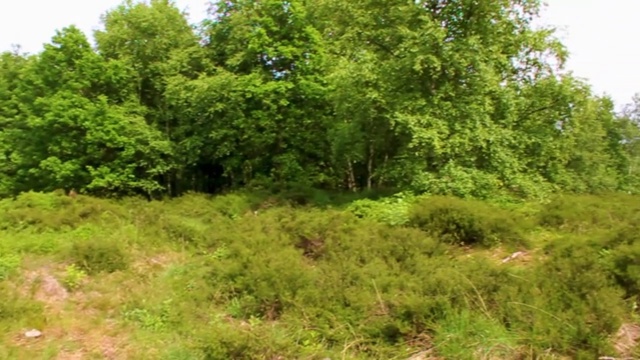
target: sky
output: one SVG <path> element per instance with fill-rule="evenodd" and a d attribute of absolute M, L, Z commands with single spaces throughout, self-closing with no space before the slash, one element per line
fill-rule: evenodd
<path fill-rule="evenodd" d="M 640 0 L 546 0 L 547 5 L 538 23 L 552 25 L 559 28 L 558 36 L 568 48 L 571 55 L 566 67 L 575 75 L 588 81 L 597 95 L 607 94 L 613 98 L 618 107 L 631 101 L 632 96 L 640 90 L 640 46 L 633 45 L 640 34 L 640 22 L 636 19 L 640 11 Z M 41 50 L 43 44 L 49 42 L 56 30 L 74 24 L 91 37 L 92 31 L 100 26 L 100 15 L 121 3 L 121 0 L 22 0 L 16 1 L 0 0 L 0 51 L 10 50 L 13 44 L 19 44 L 24 52 L 35 53 Z M 205 17 L 208 0 L 175 0 L 178 7 L 190 13 L 190 20 L 195 23 Z"/>

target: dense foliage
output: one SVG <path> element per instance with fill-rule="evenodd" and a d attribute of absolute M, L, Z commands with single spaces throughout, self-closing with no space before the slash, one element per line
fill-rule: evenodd
<path fill-rule="evenodd" d="M 22 193 L 16 200 L 0 200 L 0 337 L 0 357 L 7 359 L 37 358 L 46 353 L 49 358 L 75 358 L 78 353 L 92 358 L 109 358 L 110 347 L 116 347 L 119 357 L 137 359 L 188 360 L 223 359 L 404 359 L 424 351 L 423 359 L 594 359 L 600 356 L 640 357 L 638 342 L 618 332 L 640 321 L 637 304 L 640 299 L 639 198 L 621 194 L 612 201 L 596 196 L 560 197 L 544 205 L 530 203 L 504 208 L 480 202 L 446 197 L 393 198 L 330 209 L 293 206 L 291 200 L 238 193 L 212 198 L 192 194 L 168 201 L 106 200 L 82 196 L 72 199 L 62 194 Z M 14 340 L 20 330 L 36 326 L 45 333 L 45 341 L 28 342 Z M 48 288 L 63 283 L 70 293 L 64 296 L 42 295 L 33 273 L 39 274 Z M 395 218 L 386 217 L 387 208 L 398 210 L 402 203 L 405 210 Z M 526 254 L 505 263 L 503 259 L 518 248 Z"/>
<path fill-rule="evenodd" d="M 592 359 L 602 356 L 640 357 L 640 224 L 640 96 L 618 114 L 611 99 L 593 94 L 588 84 L 562 70 L 568 54 L 551 29 L 532 26 L 541 6 L 541 0 L 385 0 L 215 0 L 205 21 L 193 27 L 171 0 L 127 1 L 103 15 L 103 28 L 93 34 L 95 45 L 76 27 L 61 28 L 39 54 L 0 53 L 0 358 L 115 358 L 179 360 L 194 359 L 405 359 L 418 353 L 414 359 Z M 45 338 L 26 340 L 16 335 L 26 328 L 42 328 Z"/>
<path fill-rule="evenodd" d="M 214 1 L 206 21 L 194 28 L 170 0 L 127 1 L 103 15 L 104 28 L 94 34 L 96 48 L 92 48 L 86 35 L 73 26 L 59 30 L 39 54 L 28 55 L 15 51 L 0 55 L 0 196 L 14 195 L 26 190 L 49 191 L 61 188 L 99 195 L 145 194 L 149 196 L 176 195 L 189 191 L 212 192 L 244 186 L 281 186 L 285 184 L 340 190 L 403 188 L 414 192 L 474 197 L 536 197 L 552 191 L 593 192 L 609 190 L 639 191 L 638 107 L 617 116 L 609 98 L 594 96 L 586 83 L 561 72 L 567 52 L 550 29 L 532 27 L 541 5 L 540 0 L 458 1 L 235 0 Z"/>

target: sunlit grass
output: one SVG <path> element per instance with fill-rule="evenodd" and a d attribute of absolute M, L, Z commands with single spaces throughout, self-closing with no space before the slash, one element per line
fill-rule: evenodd
<path fill-rule="evenodd" d="M 423 350 L 445 359 L 586 358 L 615 354 L 612 337 L 621 325 L 637 320 L 638 279 L 633 262 L 640 263 L 637 237 L 634 230 L 640 205 L 635 197 L 617 197 L 615 201 L 605 200 L 589 222 L 571 212 L 571 208 L 592 209 L 597 197 L 563 198 L 562 203 L 514 205 L 497 210 L 496 205 L 407 197 L 403 206 L 384 200 L 353 215 L 354 208 L 318 209 L 277 204 L 253 213 L 260 202 L 237 194 L 216 198 L 192 195 L 170 201 L 149 203 L 136 200 L 106 201 L 79 196 L 75 202 L 54 194 L 30 194 L 2 202 L 0 241 L 0 357 L 8 359 L 105 358 L 112 356 L 133 359 L 293 359 L 404 359 Z M 443 234 L 456 235 L 463 225 L 492 241 L 462 244 L 438 237 Z M 433 209 L 463 209 L 432 227 L 428 215 L 415 224 L 409 219 L 435 213 Z M 389 205 L 407 212 L 392 218 L 368 213 Z M 26 339 L 23 332 L 34 327 L 44 332 L 43 338 Z M 522 256 L 505 261 L 514 251 L 522 251 Z M 478 212 L 494 209 L 490 217 Z M 408 221 L 396 221 L 405 215 Z"/>

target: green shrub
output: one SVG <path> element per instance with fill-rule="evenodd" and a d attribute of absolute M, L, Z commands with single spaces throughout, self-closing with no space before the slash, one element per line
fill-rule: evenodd
<path fill-rule="evenodd" d="M 13 254 L 2 254 L 0 257 L 0 281 L 5 279 L 15 272 L 16 269 L 20 266 L 21 260 L 20 256 Z"/>
<path fill-rule="evenodd" d="M 198 351 L 180 346 L 174 344 L 169 347 L 164 354 L 160 360 L 201 360 L 202 358 Z"/>
<path fill-rule="evenodd" d="M 314 188 L 304 183 L 288 183 L 284 184 L 273 184 L 271 190 L 280 201 L 293 206 L 298 206 L 313 205 L 322 207 L 330 204 L 332 200 L 330 195 L 328 192 Z"/>
<path fill-rule="evenodd" d="M 297 304 L 299 291 L 304 288 L 312 286 L 312 276 L 305 268 L 302 257 L 293 247 L 289 248 L 284 247 L 267 249 L 260 246 L 258 242 L 253 242 L 252 246 L 248 244 L 230 244 L 228 257 L 211 259 L 211 271 L 208 279 L 211 284 L 222 291 L 223 295 L 230 304 L 235 304 L 235 315 L 244 318 L 253 316 L 276 319 L 287 309 Z M 269 241 L 264 237 L 261 241 Z"/>
<path fill-rule="evenodd" d="M 203 244 L 212 230 L 210 226 L 197 219 L 181 217 L 174 215 L 169 216 L 163 217 L 162 221 L 159 225 L 164 231 L 169 240 L 189 243 L 194 244 Z"/>
<path fill-rule="evenodd" d="M 232 193 L 214 197 L 212 200 L 212 205 L 215 210 L 228 218 L 235 219 L 250 211 L 255 206 L 255 202 L 247 196 L 242 194 L 236 194 Z"/>
<path fill-rule="evenodd" d="M 408 212 L 415 198 L 412 194 L 399 193 L 394 196 L 377 200 L 363 199 L 352 202 L 347 208 L 348 211 L 360 218 L 367 218 L 375 220 L 388 225 L 403 225 L 409 222 Z"/>
<path fill-rule="evenodd" d="M 154 356 L 167 359 L 260 359 L 292 358 L 403 359 L 428 346 L 435 346 L 434 355 L 447 358 L 545 358 L 549 357 L 590 358 L 611 354 L 610 337 L 630 315 L 629 310 L 640 289 L 638 265 L 640 256 L 637 206 L 628 198 L 617 204 L 616 197 L 592 201 L 588 209 L 604 208 L 587 222 L 565 205 L 558 227 L 591 226 L 588 234 L 540 231 L 548 245 L 541 251 L 531 251 L 526 261 L 503 264 L 485 251 L 462 251 L 446 242 L 488 245 L 522 243 L 530 226 L 528 218 L 547 205 L 510 203 L 510 210 L 491 204 L 445 197 L 415 198 L 409 194 L 354 202 L 343 211 L 284 205 L 276 199 L 262 207 L 257 215 L 242 211 L 258 208 L 259 197 L 240 193 L 214 197 L 193 194 L 164 202 L 98 200 L 80 196 L 71 202 L 58 204 L 46 194 L 23 202 L 13 209 L 39 221 L 20 230 L 0 230 L 0 265 L 10 273 L 20 264 L 11 254 L 53 254 L 63 246 L 62 261 L 73 260 L 64 282 L 72 289 L 82 274 L 126 269 L 130 260 L 125 246 L 158 244 L 153 253 L 180 251 L 182 262 L 167 264 L 163 271 L 155 262 L 149 269 L 144 263 L 107 281 L 135 280 L 144 270 L 144 290 L 123 295 L 122 317 L 136 325 L 145 336 L 131 339 L 154 344 Z M 0 327 L 39 326 L 45 320 L 31 302 L 21 303 L 12 279 L 0 283 Z M 61 217 L 71 214 L 70 226 L 58 226 Z M 181 338 L 159 353 L 156 344 L 162 344 Z M 0 213 L 0 221 L 7 220 L 7 212 Z M 10 199 L 2 210 L 12 210 Z"/>
<path fill-rule="evenodd" d="M 123 310 L 123 317 L 127 320 L 138 324 L 142 328 L 146 330 L 157 332 L 165 330 L 170 322 L 170 318 L 173 308 L 172 303 L 172 299 L 165 300 L 155 308 L 137 307 L 125 307 Z"/>
<path fill-rule="evenodd" d="M 258 328 L 250 328 L 244 329 L 221 322 L 214 322 L 203 327 L 198 333 L 197 340 L 197 347 L 202 355 L 201 359 L 209 360 L 226 359 L 246 360 L 261 359 L 295 358 L 300 354 L 292 351 L 293 345 L 286 339 L 282 339 L 277 336 L 274 336 L 278 329 L 274 327 L 269 327 L 268 329 Z"/>
<path fill-rule="evenodd" d="M 614 274 L 619 284 L 625 289 L 628 297 L 640 297 L 640 242 L 632 245 L 628 245 L 622 246 L 614 252 Z"/>
<path fill-rule="evenodd" d="M 106 214 L 112 214 L 124 218 L 127 213 L 125 209 L 112 201 L 101 199 L 80 196 L 74 199 L 60 193 L 43 193 L 27 192 L 18 196 L 16 200 L 0 200 L 0 229 L 4 230 L 19 231 L 27 230 L 31 232 L 63 231 L 73 229 L 90 221 L 98 221 Z"/>
<path fill-rule="evenodd" d="M 128 266 L 129 258 L 123 246 L 113 240 L 102 239 L 98 240 L 83 240 L 74 242 L 70 249 L 69 256 L 73 262 L 81 269 L 85 271 L 89 274 L 95 274 L 101 272 L 105 272 L 109 273 L 126 269 Z"/>
<path fill-rule="evenodd" d="M 573 231 L 584 231 L 594 228 L 611 229 L 630 222 L 640 219 L 638 215 L 640 211 L 640 197 L 632 195 L 618 194 L 610 194 L 605 196 L 583 195 L 559 196 L 554 199 L 544 206 L 539 215 L 539 221 L 541 225 L 548 227 Z"/>
<path fill-rule="evenodd" d="M 1 203 L 3 207 L 14 209 L 26 209 L 55 210 L 60 209 L 72 203 L 73 199 L 67 196 L 63 193 L 56 192 L 50 193 L 36 192 L 30 191 L 22 193 L 15 198 L 15 200 L 3 200 Z"/>
<path fill-rule="evenodd" d="M 608 261 L 609 268 L 617 282 L 625 290 L 627 298 L 640 298 L 640 225 L 634 223 L 633 225 L 622 227 L 614 234 L 610 240 L 605 243 L 604 248 L 601 252 L 602 257 Z"/>
<path fill-rule="evenodd" d="M 67 266 L 65 270 L 65 275 L 63 279 L 63 283 L 66 288 L 71 291 L 77 290 L 81 285 L 83 281 L 87 275 L 84 271 L 79 268 L 74 264 L 70 264 L 72 265 Z"/>
<path fill-rule="evenodd" d="M 496 314 L 511 331 L 526 335 L 530 341 L 526 343 L 535 356 L 542 356 L 546 349 L 553 349 L 558 353 L 569 355 L 573 358 L 593 358 L 611 351 L 609 339 L 617 330 L 627 310 L 622 297 L 623 293 L 608 273 L 606 264 L 598 260 L 599 256 L 598 247 L 587 241 L 560 242 L 548 249 L 548 257 L 529 270 L 514 275 L 507 286 L 502 286 L 496 299 L 503 305 L 497 308 Z"/>
<path fill-rule="evenodd" d="M 39 232 L 33 232 L 26 230 L 27 231 L 13 232 L 13 231 L 2 233 L 3 238 L 0 241 L 0 254 L 33 254 L 44 255 L 56 253 L 65 242 L 64 236 L 58 233 L 50 232 L 43 233 Z"/>
<path fill-rule="evenodd" d="M 459 198 L 435 196 L 423 199 L 416 203 L 410 211 L 409 224 L 436 236 L 442 241 L 454 244 L 459 244 L 491 246 L 503 243 L 512 244 L 525 244 L 524 230 L 528 227 L 527 220 L 512 212 L 474 200 L 464 200 Z"/>
<path fill-rule="evenodd" d="M 424 173 L 414 179 L 412 186 L 417 192 L 438 195 L 452 196 L 464 198 L 472 198 L 485 199 L 494 197 L 501 192 L 502 183 L 497 175 L 480 170 L 457 165 L 453 163 L 449 163 L 441 170 L 439 174 L 431 173 Z"/>

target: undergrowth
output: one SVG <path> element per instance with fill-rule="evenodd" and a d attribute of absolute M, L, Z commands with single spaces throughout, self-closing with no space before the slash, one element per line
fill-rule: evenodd
<path fill-rule="evenodd" d="M 429 197 L 404 194 L 373 200 L 362 199 L 335 206 L 312 207 L 290 190 L 284 199 L 238 193 L 211 198 L 194 194 L 163 202 L 148 202 L 136 199 L 102 200 L 82 196 L 72 199 L 59 194 L 26 193 L 13 200 L 0 200 L 0 298 L 0 326 L 7 334 L 19 332 L 25 326 L 42 326 L 47 333 L 47 311 L 35 300 L 21 301 L 21 269 L 34 259 L 63 265 L 60 279 L 72 293 L 102 293 L 93 306 L 101 316 L 115 322 L 131 337 L 137 352 L 129 358 L 187 359 L 343 359 L 404 359 L 425 349 L 446 359 L 532 359 L 562 356 L 585 360 L 616 353 L 611 338 L 623 323 L 635 321 L 640 293 L 640 246 L 638 226 L 638 198 L 632 196 L 596 197 L 562 197 L 545 204 L 524 204 L 519 207 L 445 197 Z M 523 250 L 531 254 L 527 261 L 502 262 L 479 251 L 499 253 L 504 248 Z M 0 347 L 0 354 L 13 354 L 11 338 L 7 336 Z M 544 243 L 533 235 L 546 232 L 555 234 Z"/>

